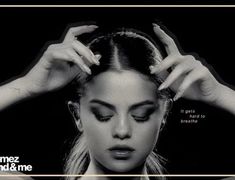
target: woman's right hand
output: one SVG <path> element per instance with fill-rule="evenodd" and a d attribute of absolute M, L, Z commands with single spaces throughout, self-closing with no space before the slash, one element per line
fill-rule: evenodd
<path fill-rule="evenodd" d="M 77 76 L 81 73 L 91 74 L 91 71 L 89 67 L 93 64 L 99 65 L 100 55 L 95 55 L 84 45 L 75 38 L 84 33 L 89 33 L 93 31 L 98 27 L 94 25 L 83 25 L 85 26 L 74 27 L 70 28 L 67 33 L 62 43 L 49 45 L 47 49 L 43 54 L 40 59 L 30 71 L 22 78 L 25 85 L 25 89 L 29 95 L 40 94 L 44 92 L 47 92 L 58 89 L 64 86 L 73 80 Z"/>

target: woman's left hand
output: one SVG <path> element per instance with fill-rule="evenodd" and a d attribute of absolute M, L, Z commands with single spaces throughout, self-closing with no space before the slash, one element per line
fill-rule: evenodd
<path fill-rule="evenodd" d="M 150 66 L 151 73 L 155 73 L 158 74 L 165 71 L 169 68 L 173 69 L 172 70 L 165 79 L 163 83 L 160 85 L 159 90 L 161 90 L 169 87 L 176 92 L 174 99 L 175 100 L 182 97 L 193 100 L 200 100 L 209 103 L 215 103 L 218 99 L 222 90 L 223 85 L 218 82 L 208 69 L 208 68 L 203 65 L 199 60 L 196 60 L 194 56 L 190 55 L 182 55 L 179 50 L 174 40 L 168 35 L 157 25 L 153 24 L 155 33 L 159 38 L 164 45 L 168 56 L 164 59 L 161 63 L 154 66 Z"/>

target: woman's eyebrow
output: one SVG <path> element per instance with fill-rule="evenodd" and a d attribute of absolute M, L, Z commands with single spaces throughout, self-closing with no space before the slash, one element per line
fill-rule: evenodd
<path fill-rule="evenodd" d="M 132 105 L 130 105 L 132 106 L 128 109 L 131 110 L 135 109 L 141 106 L 148 105 L 156 106 L 156 103 L 152 102 L 154 101 L 148 100 L 144 100 L 146 101 L 139 102 Z M 113 105 L 98 99 L 92 99 L 90 102 L 90 103 L 99 104 L 104 106 L 114 111 L 116 110 L 115 106 L 113 106 Z"/>
<path fill-rule="evenodd" d="M 89 102 L 92 103 L 93 103 L 102 105 L 112 110 L 115 110 L 115 107 L 112 105 L 108 103 L 98 99 L 94 99 Z"/>
<path fill-rule="evenodd" d="M 134 104 L 130 107 L 130 111 L 131 110 L 135 109 L 141 106 L 147 105 L 151 105 L 156 106 L 156 105 L 153 101 L 149 100 L 145 100 L 147 101 L 144 101 Z"/>

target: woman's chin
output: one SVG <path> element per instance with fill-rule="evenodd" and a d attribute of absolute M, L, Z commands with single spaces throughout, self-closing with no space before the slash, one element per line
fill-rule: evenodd
<path fill-rule="evenodd" d="M 131 164 L 119 162 L 114 164 L 113 164 L 106 167 L 106 168 L 108 172 L 106 173 L 111 174 L 141 174 L 143 171 L 143 166 L 138 167 L 134 166 L 137 165 L 132 163 Z"/>

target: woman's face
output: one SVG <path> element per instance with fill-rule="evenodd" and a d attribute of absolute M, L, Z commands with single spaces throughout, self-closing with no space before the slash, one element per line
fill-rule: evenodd
<path fill-rule="evenodd" d="M 156 141 L 157 141 L 160 127 L 165 111 L 165 101 L 163 100 L 157 99 L 156 94 L 157 89 L 154 83 L 153 83 L 144 76 L 134 71 L 124 71 L 120 72 L 112 71 L 107 71 L 107 72 L 100 74 L 87 84 L 85 95 L 81 98 L 80 105 L 80 116 L 85 137 L 87 142 L 92 161 L 99 167 L 115 172 L 123 173 L 132 171 L 136 168 L 142 166 L 155 145 Z"/>

